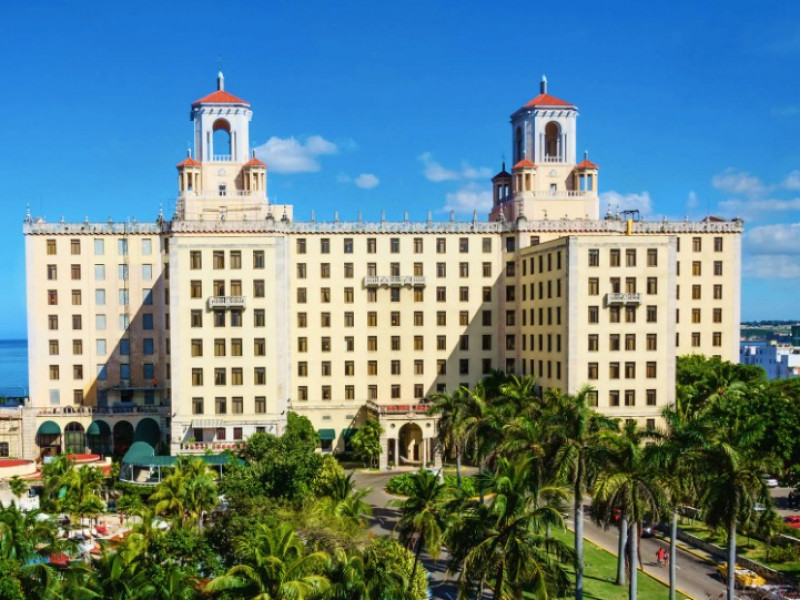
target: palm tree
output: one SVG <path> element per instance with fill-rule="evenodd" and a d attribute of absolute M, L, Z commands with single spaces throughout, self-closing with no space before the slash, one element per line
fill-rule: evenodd
<path fill-rule="evenodd" d="M 261 522 L 251 533 L 233 538 L 233 545 L 236 556 L 243 562 L 228 570 L 224 575 L 214 578 L 205 587 L 205 592 L 214 593 L 232 590 L 241 590 L 247 600 L 309 600 L 320 597 L 330 586 L 330 582 L 324 574 L 330 558 L 323 552 L 306 553 L 301 541 L 291 527 L 285 524 L 274 529 Z"/>
<path fill-rule="evenodd" d="M 531 458 L 513 461 L 500 457 L 497 462 L 497 470 L 488 488 L 495 493 L 488 507 L 478 502 L 472 502 L 466 513 L 462 524 L 455 527 L 467 549 L 455 549 L 454 555 L 461 570 L 459 580 L 462 593 L 489 582 L 493 587 L 493 598 L 500 600 L 522 599 L 524 591 L 541 600 L 551 597 L 551 593 L 559 595 L 568 587 L 568 579 L 562 563 L 572 557 L 572 552 L 565 544 L 549 537 L 546 533 L 551 526 L 564 527 L 560 506 L 566 495 L 564 488 L 542 485 Z M 455 565 L 451 562 L 451 571 Z"/>
<path fill-rule="evenodd" d="M 724 439 L 715 439 L 702 453 L 704 472 L 700 502 L 705 511 L 706 523 L 711 527 L 725 526 L 728 538 L 727 579 L 727 600 L 734 600 L 737 523 L 746 522 L 752 515 L 755 504 L 759 502 L 769 506 L 769 495 L 759 475 L 767 469 L 764 461 L 748 454 L 746 445 L 736 445 L 736 437 L 725 431 Z"/>
<path fill-rule="evenodd" d="M 27 482 L 17 475 L 15 475 L 8 480 L 10 490 L 16 499 L 18 504 L 23 494 L 27 491 L 28 487 Z"/>
<path fill-rule="evenodd" d="M 392 500 L 390 505 L 400 507 L 400 518 L 397 524 L 401 541 L 407 544 L 413 543 L 415 556 L 409 585 L 413 585 L 421 552 L 424 547 L 433 558 L 437 558 L 442 545 L 443 532 L 445 525 L 445 518 L 444 503 L 448 498 L 446 486 L 440 480 L 438 476 L 428 471 L 421 469 L 410 477 L 412 482 L 411 492 L 405 500 Z"/>
<path fill-rule="evenodd" d="M 334 514 L 346 522 L 353 525 L 363 525 L 372 515 L 372 509 L 370 504 L 364 499 L 370 492 L 372 488 L 364 488 L 354 491 L 343 499 L 337 501 L 334 507 Z"/>
<path fill-rule="evenodd" d="M 173 519 L 180 524 L 184 524 L 186 509 L 186 478 L 183 473 L 179 468 L 175 468 L 172 473 L 159 483 L 154 492 L 150 497 L 150 502 L 154 503 L 153 510 L 156 514 L 164 515 Z"/>
<path fill-rule="evenodd" d="M 431 405 L 427 411 L 428 415 L 439 416 L 437 423 L 437 436 L 445 456 L 454 455 L 456 463 L 457 487 L 461 490 L 462 480 L 462 464 L 465 442 L 465 431 L 463 425 L 464 410 L 465 406 L 460 388 L 453 393 L 437 392 L 431 396 Z"/>
<path fill-rule="evenodd" d="M 573 499 L 575 558 L 575 600 L 583 600 L 583 496 L 589 490 L 596 474 L 597 466 L 594 460 L 597 450 L 601 431 L 616 430 L 616 422 L 601 416 L 588 406 L 588 398 L 593 389 L 589 386 L 583 386 L 576 395 L 564 394 L 554 389 L 548 391 L 545 400 L 546 418 L 554 433 L 555 441 L 555 467 L 560 477 L 571 484 Z"/>
<path fill-rule="evenodd" d="M 648 458 L 648 449 L 642 444 L 647 433 L 638 429 L 635 421 L 629 421 L 621 434 L 606 433 L 601 436 L 601 455 L 604 465 L 595 482 L 594 495 L 600 505 L 605 507 L 608 512 L 618 510 L 628 523 L 629 563 L 631 567 L 629 582 L 629 600 L 636 600 L 638 593 L 638 580 L 639 556 L 638 545 L 643 521 L 647 516 L 655 520 L 666 503 L 666 495 L 656 476 L 656 472 Z"/>
<path fill-rule="evenodd" d="M 364 560 L 361 552 L 355 549 L 348 552 L 338 547 L 334 552 L 326 573 L 331 585 L 326 595 L 326 600 L 361 600 L 369 597 L 369 587 L 365 572 Z"/>

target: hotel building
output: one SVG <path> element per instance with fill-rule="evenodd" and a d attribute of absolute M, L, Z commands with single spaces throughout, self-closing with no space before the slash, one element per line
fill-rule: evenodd
<path fill-rule="evenodd" d="M 381 463 L 437 461 L 434 419 L 425 415 L 425 401 L 435 392 L 473 385 L 493 369 L 536 376 L 539 386 L 573 392 L 588 384 L 594 388 L 591 400 L 603 414 L 647 424 L 674 400 L 675 357 L 694 352 L 736 361 L 739 349 L 740 247 L 743 222 L 708 218 L 698 222 L 644 221 L 635 214 L 599 215 L 598 165 L 576 157 L 577 106 L 550 95 L 543 80 L 539 94 L 511 115 L 513 167 L 493 177 L 493 207 L 487 220 L 408 221 L 357 221 L 296 222 L 290 205 L 272 205 L 267 192 L 267 166 L 249 151 L 250 104 L 226 91 L 221 73 L 215 91 L 191 104 L 195 150 L 177 165 L 178 197 L 174 216 L 151 223 L 48 223 L 28 215 L 24 224 L 27 276 L 30 402 L 23 410 L 22 453 L 27 457 L 77 450 L 124 453 L 135 440 L 179 454 L 236 447 L 256 431 L 280 433 L 289 409 L 309 418 L 321 435 L 323 451 L 344 450 L 350 436 L 366 419 L 379 418 L 384 430 Z"/>

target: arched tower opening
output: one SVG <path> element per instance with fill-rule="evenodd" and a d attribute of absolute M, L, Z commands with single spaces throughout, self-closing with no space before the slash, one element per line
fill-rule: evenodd
<path fill-rule="evenodd" d="M 229 122 L 224 119 L 217 119 L 212 126 L 213 136 L 212 145 L 214 154 L 213 161 L 231 161 L 232 148 L 231 127 Z"/>
<path fill-rule="evenodd" d="M 549 121 L 545 127 L 545 142 L 544 147 L 545 153 L 545 158 L 551 162 L 560 161 L 562 152 L 561 149 L 561 127 L 556 121 Z"/>
<path fill-rule="evenodd" d="M 515 130 L 514 139 L 514 164 L 519 161 L 523 158 L 523 132 L 521 126 L 517 126 Z"/>

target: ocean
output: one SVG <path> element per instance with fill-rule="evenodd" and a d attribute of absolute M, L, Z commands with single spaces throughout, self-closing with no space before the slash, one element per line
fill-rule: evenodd
<path fill-rule="evenodd" d="M 0 397 L 13 397 L 28 396 L 28 369 L 27 340 L 0 340 Z"/>

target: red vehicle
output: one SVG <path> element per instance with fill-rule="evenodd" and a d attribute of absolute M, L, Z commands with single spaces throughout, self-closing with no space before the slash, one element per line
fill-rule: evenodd
<path fill-rule="evenodd" d="M 784 522 L 791 527 L 800 529 L 800 515 L 790 515 L 783 518 Z"/>

